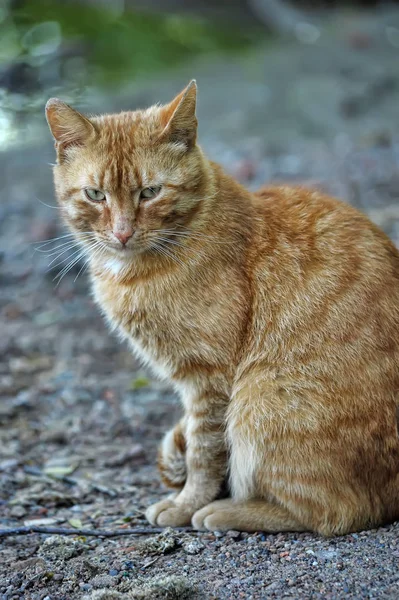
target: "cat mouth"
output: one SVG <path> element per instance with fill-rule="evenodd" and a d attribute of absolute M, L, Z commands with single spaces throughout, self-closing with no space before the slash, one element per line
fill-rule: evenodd
<path fill-rule="evenodd" d="M 157 240 L 147 239 L 140 239 L 130 240 L 125 244 L 109 239 L 99 239 L 102 248 L 108 252 L 113 256 L 126 259 L 149 252 L 154 251 L 158 248 L 159 244 Z"/>
<path fill-rule="evenodd" d="M 135 254 L 139 251 L 138 250 L 137 246 L 118 245 L 110 244 L 111 243 L 107 244 L 108 249 L 109 249 L 115 253 L 126 256 L 130 254 Z"/>
<path fill-rule="evenodd" d="M 103 244 L 112 255 L 124 258 L 129 258 L 137 255 L 142 253 L 146 249 L 140 244 L 135 243 L 131 245 L 127 244 L 120 244 L 114 243 L 110 241 L 103 242 Z"/>

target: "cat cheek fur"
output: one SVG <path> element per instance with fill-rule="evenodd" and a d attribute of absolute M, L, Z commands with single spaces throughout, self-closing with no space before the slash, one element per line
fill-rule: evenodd
<path fill-rule="evenodd" d="M 111 228 L 117 211 L 129 216 L 142 233 L 144 246 L 151 235 L 158 246 L 138 254 L 92 254 L 90 267 L 94 296 L 111 326 L 130 342 L 133 351 L 181 394 L 185 417 L 163 440 L 158 458 L 163 480 L 179 493 L 148 508 L 147 517 L 153 524 L 174 526 L 192 523 L 197 529 L 261 531 L 312 530 L 329 536 L 374 526 L 399 518 L 399 442 L 397 424 L 399 396 L 399 253 L 387 237 L 356 209 L 316 191 L 286 186 L 266 188 L 252 195 L 214 163 L 207 160 L 197 145 L 196 87 L 194 81 L 167 106 L 88 119 L 58 100 L 49 101 L 47 119 L 57 143 L 60 164 L 53 170 L 59 204 L 71 202 L 70 226 L 81 231 Z M 93 178 L 93 188 L 107 189 L 112 196 L 108 212 L 78 202 L 82 179 Z M 166 185 L 158 202 L 133 203 L 131 191 L 157 184 Z M 232 498 L 216 500 L 228 472 Z"/>

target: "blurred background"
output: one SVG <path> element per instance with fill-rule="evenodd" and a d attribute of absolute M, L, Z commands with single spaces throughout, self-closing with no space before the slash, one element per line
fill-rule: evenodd
<path fill-rule="evenodd" d="M 399 4 L 375 1 L 281 0 L 0 0 L 0 418 L 3 426 L 0 441 L 0 509 L 0 522 L 13 525 L 32 519 L 50 519 L 50 523 L 77 522 L 107 527 L 123 516 L 135 524 L 143 521 L 141 510 L 160 493 L 154 466 L 155 449 L 162 433 L 179 412 L 175 396 L 166 385 L 156 382 L 106 329 L 89 293 L 85 265 L 65 240 L 47 241 L 65 235 L 53 195 L 51 166 L 54 161 L 53 143 L 43 115 L 46 99 L 54 95 L 89 113 L 132 109 L 170 100 L 194 77 L 199 85 L 199 139 L 208 154 L 248 187 L 255 188 L 269 182 L 299 182 L 318 186 L 352 203 L 364 211 L 398 243 L 399 230 Z M 22 546 L 9 545 L 3 557 L 11 566 Z M 74 597 L 73 585 L 65 597 Z"/>

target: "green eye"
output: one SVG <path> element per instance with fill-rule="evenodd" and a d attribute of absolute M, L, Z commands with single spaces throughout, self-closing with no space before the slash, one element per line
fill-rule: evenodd
<path fill-rule="evenodd" d="M 84 191 L 87 198 L 92 201 L 97 202 L 101 202 L 105 200 L 105 194 L 99 190 L 94 189 L 90 188 L 86 188 Z"/>
<path fill-rule="evenodd" d="M 161 186 L 153 186 L 151 187 L 145 188 L 141 191 L 140 195 L 140 199 L 151 199 L 157 196 L 161 190 Z"/>

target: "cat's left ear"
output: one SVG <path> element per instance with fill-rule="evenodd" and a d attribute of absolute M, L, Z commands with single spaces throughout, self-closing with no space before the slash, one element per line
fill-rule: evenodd
<path fill-rule="evenodd" d="M 76 146 L 83 145 L 97 134 L 94 125 L 84 116 L 57 98 L 51 98 L 46 105 L 46 116 L 49 127 L 55 140 L 58 154 L 62 157 L 66 149 L 70 146 Z"/>
<path fill-rule="evenodd" d="M 171 142 L 183 143 L 188 149 L 195 145 L 197 136 L 196 100 L 197 92 L 196 80 L 192 80 L 188 86 L 169 104 L 161 109 L 161 121 L 164 128 L 161 138 Z"/>

